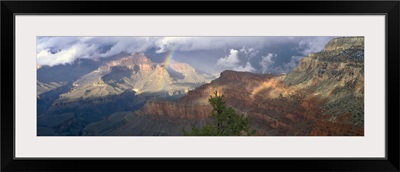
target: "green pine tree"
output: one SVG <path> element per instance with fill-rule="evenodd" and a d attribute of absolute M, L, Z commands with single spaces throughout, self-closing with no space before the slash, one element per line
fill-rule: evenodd
<path fill-rule="evenodd" d="M 191 131 L 187 131 L 183 129 L 183 135 L 188 136 L 232 136 L 251 135 L 255 135 L 255 130 L 251 129 L 249 121 L 244 115 L 240 115 L 236 113 L 234 109 L 231 107 L 226 106 L 223 100 L 223 95 L 218 96 L 218 91 L 214 92 L 214 97 L 210 96 L 209 100 L 208 100 L 212 107 L 211 116 L 213 120 L 213 124 L 208 124 L 200 128 L 192 126 Z"/>

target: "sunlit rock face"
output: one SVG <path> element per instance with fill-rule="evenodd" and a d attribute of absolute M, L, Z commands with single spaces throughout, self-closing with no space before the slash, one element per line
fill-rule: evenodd
<path fill-rule="evenodd" d="M 55 99 L 47 110 L 38 116 L 38 133 L 45 135 L 128 135 L 138 136 L 143 135 L 181 135 L 183 127 L 187 129 L 193 126 L 201 126 L 210 121 L 211 107 L 207 101 L 215 91 L 223 95 L 227 105 L 249 118 L 252 126 L 260 136 L 301 136 L 312 135 L 319 136 L 334 135 L 338 136 L 347 135 L 364 135 L 363 123 L 364 115 L 364 37 L 348 37 L 334 39 L 325 45 L 325 49 L 320 52 L 308 55 L 302 58 L 296 68 L 290 73 L 281 75 L 261 74 L 228 70 L 221 72 L 216 79 L 198 72 L 188 64 L 173 62 L 168 64 L 151 62 L 143 53 L 125 54 L 103 62 L 98 62 L 94 68 L 86 69 L 84 75 L 76 77 L 73 82 L 37 83 L 42 94 L 38 95 L 38 100 Z"/>
<path fill-rule="evenodd" d="M 353 49 L 363 49 L 364 47 L 364 37 L 343 37 L 345 38 L 340 38 L 334 39 L 326 44 L 324 51 L 340 50 Z"/>
<path fill-rule="evenodd" d="M 257 135 L 364 135 L 363 120 L 364 112 L 364 45 L 363 37 L 335 38 L 327 44 L 324 50 L 318 53 L 308 55 L 300 60 L 299 64 L 291 73 L 284 75 L 257 74 L 246 72 L 226 71 L 222 72 L 219 78 L 188 92 L 186 96 L 174 101 L 150 101 L 141 109 L 131 115 L 169 116 L 174 118 L 191 119 L 207 119 L 211 109 L 207 99 L 216 91 L 223 95 L 227 104 L 239 112 L 249 117 L 253 126 L 257 129 Z M 176 66 L 176 71 L 184 71 Z M 133 121 L 125 125 L 133 125 Z"/>
<path fill-rule="evenodd" d="M 199 74 L 188 64 L 173 62 L 168 65 L 153 62 L 142 53 L 134 53 L 132 54 L 126 54 L 97 61 L 89 61 L 90 67 L 84 68 L 85 74 L 69 77 L 70 82 L 51 82 L 45 83 L 38 81 L 37 85 L 38 109 L 38 135 L 81 135 L 84 127 L 90 123 L 101 120 L 116 112 L 125 111 L 133 111 L 143 106 L 145 102 L 155 99 L 165 99 L 172 100 L 184 96 L 191 90 L 211 80 L 207 74 Z M 57 68 L 66 68 L 65 74 L 75 73 L 67 69 L 79 69 L 88 63 L 84 63 L 81 65 L 60 66 Z M 63 77 L 63 73 L 55 76 Z M 60 118 L 56 120 L 57 116 L 66 118 Z"/>
<path fill-rule="evenodd" d="M 134 54 L 111 61 L 108 62 L 100 66 L 95 70 L 83 76 L 73 83 L 73 88 L 67 93 L 60 95 L 60 99 L 56 101 L 56 103 L 67 102 L 71 102 L 79 100 L 84 100 L 113 95 L 118 95 L 128 91 L 134 91 L 138 94 L 147 93 L 153 93 L 166 96 L 185 95 L 187 91 L 209 81 L 205 78 L 204 74 L 198 74 L 193 67 L 183 63 L 173 63 L 168 67 L 163 64 L 153 62 L 142 53 L 134 53 Z"/>

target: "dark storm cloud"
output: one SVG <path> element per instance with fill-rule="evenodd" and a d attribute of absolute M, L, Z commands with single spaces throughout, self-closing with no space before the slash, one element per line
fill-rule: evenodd
<path fill-rule="evenodd" d="M 162 62 L 168 52 L 174 51 L 174 60 L 188 63 L 200 70 L 206 71 L 210 73 L 220 72 L 227 69 L 263 73 L 269 72 L 274 73 L 279 73 L 291 71 L 302 56 L 322 50 L 325 44 L 334 37 L 272 37 L 37 37 L 37 61 L 38 65 L 47 65 L 51 66 L 55 65 L 71 63 L 80 58 L 106 58 L 123 52 L 128 53 L 143 52 L 153 60 L 158 62 Z"/>

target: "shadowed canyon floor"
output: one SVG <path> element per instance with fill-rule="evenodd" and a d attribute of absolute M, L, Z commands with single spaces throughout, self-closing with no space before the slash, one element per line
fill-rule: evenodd
<path fill-rule="evenodd" d="M 139 136 L 173 136 L 182 135 L 182 128 L 189 129 L 193 126 L 201 126 L 210 121 L 211 107 L 208 102 L 208 98 L 216 91 L 224 95 L 224 99 L 227 105 L 249 118 L 251 125 L 259 136 L 364 136 L 364 37 L 346 37 L 334 39 L 328 43 L 322 51 L 302 58 L 296 68 L 290 73 L 281 75 L 259 74 L 227 70 L 221 73 L 219 78 L 214 79 L 210 76 L 197 73 L 195 69 L 187 64 L 179 63 L 172 64 L 167 68 L 161 64 L 152 62 L 142 54 L 138 53 L 128 56 L 119 57 L 101 64 L 95 69 L 78 78 L 73 82 L 38 82 L 38 116 L 38 135 Z"/>

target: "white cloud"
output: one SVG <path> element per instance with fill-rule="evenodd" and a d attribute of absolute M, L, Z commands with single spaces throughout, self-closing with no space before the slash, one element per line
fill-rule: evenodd
<path fill-rule="evenodd" d="M 223 57 L 219 59 L 218 58 L 217 64 L 218 66 L 226 68 L 230 68 L 237 67 L 240 62 L 238 55 L 238 50 L 232 49 L 231 48 L 230 53 L 228 56 Z"/>
<path fill-rule="evenodd" d="M 265 37 L 161 37 L 154 43 L 157 48 L 156 53 L 161 53 L 166 52 L 172 49 L 182 51 L 205 50 L 219 49 L 236 48 L 247 46 L 257 47 L 260 48 L 264 46 L 273 42 L 268 40 L 273 40 L 277 38 Z M 254 51 L 254 47 L 253 49 L 249 51 Z"/>
<path fill-rule="evenodd" d="M 254 57 L 256 57 L 256 56 L 259 52 L 259 50 L 257 50 L 254 48 L 250 48 L 242 47 L 240 50 L 240 52 L 244 54 L 248 59 L 250 59 Z"/>
<path fill-rule="evenodd" d="M 41 52 L 43 50 L 51 49 L 58 50 L 66 48 L 71 46 L 79 41 L 77 37 L 38 37 L 37 42 L 37 53 Z"/>
<path fill-rule="evenodd" d="M 61 50 L 61 49 L 54 53 L 52 53 L 50 49 L 46 49 L 40 50 L 37 55 L 37 65 L 47 65 L 51 66 L 55 65 L 62 64 L 72 63 L 75 59 L 80 58 L 89 58 L 94 55 L 97 54 L 97 49 L 96 45 L 91 45 L 79 43 L 80 44 L 75 44 L 70 47 L 66 49 Z"/>
<path fill-rule="evenodd" d="M 262 69 L 262 73 L 265 73 L 271 70 L 271 68 L 274 63 L 273 58 L 277 57 L 277 54 L 269 53 L 265 56 L 262 56 L 262 58 L 260 62 L 258 63 L 261 65 Z"/>
<path fill-rule="evenodd" d="M 164 37 L 156 40 L 155 43 L 154 43 L 157 48 L 156 53 L 161 53 L 169 51 L 169 50 L 178 48 L 181 49 L 188 48 L 188 42 L 192 39 L 194 38 L 190 37 Z"/>
<path fill-rule="evenodd" d="M 100 57 L 109 57 L 118 54 L 122 52 L 130 53 L 146 51 L 145 50 L 148 48 L 153 45 L 154 38 L 148 37 L 120 37 L 116 42 L 107 52 L 100 54 Z M 105 40 L 100 40 L 103 41 L 107 41 Z M 96 42 L 97 44 L 97 39 Z"/>
<path fill-rule="evenodd" d="M 37 65 L 47 65 L 51 66 L 56 65 L 70 63 L 74 62 L 77 58 L 96 58 L 109 57 L 118 54 L 122 52 L 131 53 L 143 51 L 152 46 L 155 38 L 153 37 L 42 37 L 37 39 Z M 101 49 L 107 46 L 111 47 L 104 52 L 101 52 Z"/>
<path fill-rule="evenodd" d="M 251 62 L 247 62 L 245 66 L 243 67 L 244 66 L 239 66 L 233 69 L 233 70 L 238 71 L 254 72 L 257 70 L 249 63 Z"/>
<path fill-rule="evenodd" d="M 37 54 L 38 62 L 42 65 L 53 65 L 71 63 L 78 58 L 95 58 L 112 56 L 122 52 L 131 53 L 148 50 L 150 48 L 155 48 L 157 53 L 167 52 L 171 50 L 182 51 L 218 50 L 229 49 L 234 49 L 237 51 L 236 55 L 242 58 L 233 58 L 234 56 L 221 61 L 220 63 L 225 62 L 232 67 L 238 67 L 238 64 L 245 64 L 245 58 L 250 59 L 258 57 L 259 51 L 266 47 L 273 45 L 289 43 L 295 43 L 299 51 L 306 54 L 320 50 L 332 37 L 37 37 Z"/>
<path fill-rule="evenodd" d="M 230 54 L 226 56 L 219 59 L 218 58 L 217 65 L 220 67 L 224 70 L 231 70 L 240 71 L 255 72 L 256 70 L 251 64 L 248 60 L 245 65 L 241 65 L 241 64 L 245 63 L 241 61 L 239 57 L 239 51 L 241 50 L 230 49 L 229 53 Z"/>

